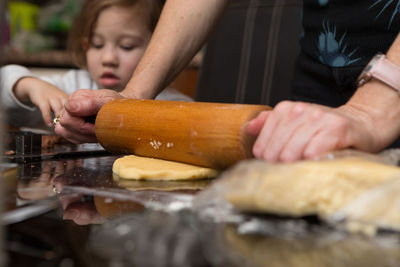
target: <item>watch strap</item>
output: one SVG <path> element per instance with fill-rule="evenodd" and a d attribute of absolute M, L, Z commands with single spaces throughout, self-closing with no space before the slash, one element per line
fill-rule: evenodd
<path fill-rule="evenodd" d="M 377 54 L 374 58 L 368 65 L 363 72 L 358 80 L 358 86 L 361 86 L 370 80 L 370 79 L 375 78 L 379 80 L 388 85 L 399 92 L 400 92 L 400 66 L 396 65 L 386 58 L 386 56 L 382 54 Z"/>

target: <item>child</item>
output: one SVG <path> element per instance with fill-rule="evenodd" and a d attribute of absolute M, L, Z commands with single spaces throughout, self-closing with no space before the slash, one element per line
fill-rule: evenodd
<path fill-rule="evenodd" d="M 57 115 L 62 113 L 64 103 L 67 99 L 67 95 L 79 89 L 112 89 L 118 92 L 125 88 L 146 48 L 156 24 L 162 8 L 162 0 L 87 0 L 70 32 L 69 47 L 74 60 L 81 70 L 70 70 L 63 76 L 37 77 L 26 68 L 15 65 L 9 65 L 0 69 L 1 87 L 0 85 L 2 105 L 9 117 L 9 123 L 14 126 L 21 127 L 21 126 L 51 130 L 53 114 Z M 155 98 L 159 100 L 174 100 L 191 101 L 189 97 L 173 89 L 165 89 Z"/>

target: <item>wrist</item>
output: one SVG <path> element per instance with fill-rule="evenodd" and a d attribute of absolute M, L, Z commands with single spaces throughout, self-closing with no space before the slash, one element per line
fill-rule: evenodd
<path fill-rule="evenodd" d="M 379 151 L 392 143 L 400 134 L 400 122 L 398 119 L 400 116 L 400 100 L 399 93 L 386 84 L 376 79 L 372 79 L 370 82 L 359 88 L 350 100 L 344 105 L 345 109 L 349 109 L 359 117 L 363 122 L 365 126 L 364 129 L 369 132 L 373 139 L 371 142 L 371 146 L 375 148 L 370 151 Z"/>
<path fill-rule="evenodd" d="M 394 140 L 400 136 L 400 120 L 397 119 L 400 117 L 400 97 L 399 89 L 400 83 L 398 79 L 400 75 L 400 33 L 388 51 L 386 55 L 387 62 L 383 62 L 383 66 L 372 67 L 372 72 L 367 66 L 365 71 L 369 72 L 371 79 L 360 87 L 346 104 L 344 110 L 349 109 L 356 112 L 365 123 L 370 126 L 364 128 L 372 138 L 371 143 L 375 151 L 382 149 L 391 144 Z"/>
<path fill-rule="evenodd" d="M 12 91 L 16 98 L 21 102 L 25 104 L 32 105 L 34 105 L 33 104 L 30 97 L 30 93 L 33 87 L 31 84 L 35 82 L 35 78 L 29 77 L 23 77 L 17 81 L 13 87 Z"/>

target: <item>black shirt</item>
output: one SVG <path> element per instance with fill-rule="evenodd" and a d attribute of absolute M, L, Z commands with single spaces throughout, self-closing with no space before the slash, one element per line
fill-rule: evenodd
<path fill-rule="evenodd" d="M 398 33 L 400 28 L 400 0 L 304 0 L 304 8 L 303 21 L 304 31 L 301 45 L 303 52 L 324 64 L 332 67 L 363 66 L 378 52 L 386 52 L 394 40 Z"/>

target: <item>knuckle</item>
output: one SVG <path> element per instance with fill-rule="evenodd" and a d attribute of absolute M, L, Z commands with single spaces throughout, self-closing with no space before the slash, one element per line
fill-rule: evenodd
<path fill-rule="evenodd" d="M 294 102 L 288 101 L 283 101 L 279 103 L 278 103 L 274 109 L 275 110 L 278 112 L 286 111 L 292 107 L 293 103 Z"/>
<path fill-rule="evenodd" d="M 326 115 L 326 111 L 323 110 L 319 108 L 315 108 L 312 110 L 311 111 L 310 115 L 312 120 L 319 120 L 325 116 Z"/>
<path fill-rule="evenodd" d="M 309 107 L 309 105 L 305 103 L 301 102 L 294 102 L 296 103 L 292 103 L 291 108 L 292 113 L 296 114 L 300 114 L 306 111 Z"/>

